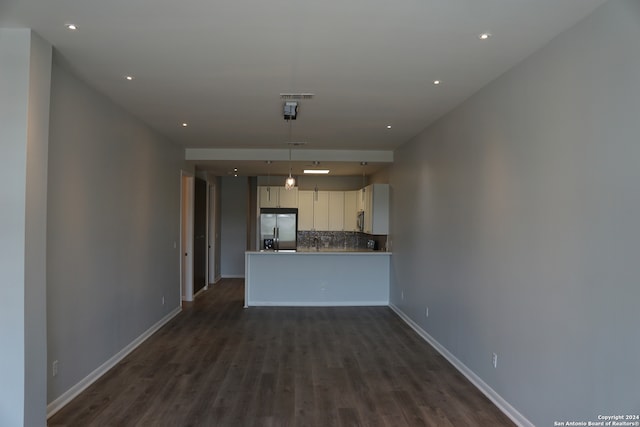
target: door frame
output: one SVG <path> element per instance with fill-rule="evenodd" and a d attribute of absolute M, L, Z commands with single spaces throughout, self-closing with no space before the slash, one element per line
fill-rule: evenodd
<path fill-rule="evenodd" d="M 216 278 L 215 258 L 216 254 L 216 239 L 215 237 L 217 232 L 215 219 L 216 205 L 216 187 L 209 179 L 207 182 L 208 187 L 207 196 L 207 256 L 207 286 L 215 284 Z"/>
<path fill-rule="evenodd" d="M 193 238 L 194 220 L 193 216 L 194 212 L 194 192 L 195 178 L 193 173 L 187 171 L 181 170 L 180 177 L 181 189 L 180 210 L 180 289 L 181 301 L 193 301 Z"/>

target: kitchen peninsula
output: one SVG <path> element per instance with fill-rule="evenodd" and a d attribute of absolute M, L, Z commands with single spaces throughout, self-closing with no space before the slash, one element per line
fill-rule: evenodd
<path fill-rule="evenodd" d="M 245 253 L 245 307 L 256 306 L 355 306 L 388 305 L 389 297 L 390 267 L 391 253 L 387 251 L 389 185 L 385 184 L 372 184 L 357 190 L 335 190 L 336 179 L 332 181 L 334 190 L 309 190 L 295 188 L 287 190 L 283 187 L 258 186 L 257 230 L 259 238 L 256 246 L 261 251 L 249 251 Z"/>
<path fill-rule="evenodd" d="M 390 252 L 360 250 L 308 249 L 300 251 L 250 251 L 245 253 L 245 307 L 258 306 L 385 306 L 389 303 Z"/>

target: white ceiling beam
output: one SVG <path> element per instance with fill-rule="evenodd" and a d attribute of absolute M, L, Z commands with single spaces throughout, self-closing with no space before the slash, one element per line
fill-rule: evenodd
<path fill-rule="evenodd" d="M 241 161 L 264 161 L 268 160 L 279 161 L 284 161 L 289 160 L 289 149 L 227 149 L 205 148 L 187 148 L 185 151 L 185 160 L 190 161 L 222 160 Z M 393 163 L 393 151 L 389 150 L 313 150 L 295 147 L 291 151 L 291 157 L 292 161 L 319 161 L 352 162 Z"/>

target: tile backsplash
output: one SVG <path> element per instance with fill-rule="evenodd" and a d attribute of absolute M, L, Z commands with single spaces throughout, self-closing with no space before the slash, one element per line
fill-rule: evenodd
<path fill-rule="evenodd" d="M 385 250 L 386 244 L 386 236 L 371 235 L 353 231 L 298 231 L 297 236 L 297 244 L 299 249 L 312 248 L 316 247 L 327 249 L 367 249 L 367 244 L 368 240 L 375 240 L 378 250 Z"/>

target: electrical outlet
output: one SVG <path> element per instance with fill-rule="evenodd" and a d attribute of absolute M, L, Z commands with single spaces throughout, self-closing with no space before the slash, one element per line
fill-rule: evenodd
<path fill-rule="evenodd" d="M 492 364 L 494 368 L 497 368 L 497 361 L 498 357 L 496 353 L 492 353 Z"/>
<path fill-rule="evenodd" d="M 429 317 L 429 308 L 427 305 L 425 312 L 425 317 Z"/>
<path fill-rule="evenodd" d="M 165 298 L 163 295 L 161 301 L 163 306 L 164 304 L 165 306 Z"/>
<path fill-rule="evenodd" d="M 52 376 L 55 377 L 57 376 L 58 372 L 58 361 L 56 360 L 52 362 Z"/>

